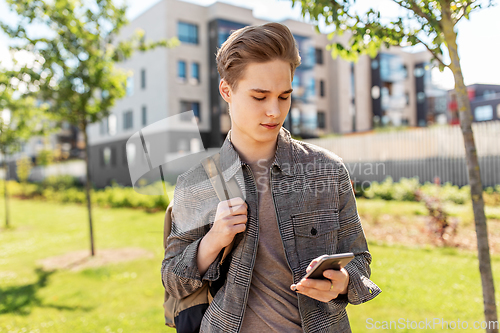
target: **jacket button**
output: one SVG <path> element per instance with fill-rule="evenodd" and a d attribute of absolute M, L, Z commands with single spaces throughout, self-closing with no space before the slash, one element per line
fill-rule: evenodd
<path fill-rule="evenodd" d="M 311 230 L 311 235 L 313 235 L 313 236 L 317 234 L 317 230 L 313 227 Z"/>

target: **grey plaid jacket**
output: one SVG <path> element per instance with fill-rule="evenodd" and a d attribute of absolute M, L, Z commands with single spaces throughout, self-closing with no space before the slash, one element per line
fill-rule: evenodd
<path fill-rule="evenodd" d="M 382 291 L 369 279 L 371 258 L 360 221 L 349 176 L 341 158 L 329 151 L 314 145 L 292 139 L 288 130 L 281 127 L 278 138 L 278 144 L 271 172 L 271 188 L 279 229 L 287 260 L 295 283 L 299 282 L 311 260 L 321 255 L 349 252 L 355 253 L 355 258 L 345 267 L 349 274 L 348 293 L 326 303 L 298 293 L 298 306 L 304 332 L 351 332 L 345 307 L 348 303 L 359 304 L 372 299 Z M 219 200 L 200 162 L 178 177 L 174 195 L 174 205 L 172 211 L 172 231 L 167 241 L 167 246 L 161 268 L 163 283 L 168 293 L 177 298 L 182 298 L 192 293 L 206 281 L 215 281 L 220 275 L 219 262 L 222 254 L 212 263 L 204 275 L 200 276 L 197 266 L 197 251 L 199 243 L 213 224 Z M 257 251 L 258 233 L 257 190 L 254 177 L 249 166 L 241 161 L 229 138 L 229 132 L 220 150 L 222 175 L 226 181 L 235 176 L 245 190 L 248 209 L 247 231 L 236 235 L 226 282 L 216 295 L 203 317 L 200 332 L 239 332 L 244 315 Z M 240 167 L 244 171 L 237 174 Z"/>

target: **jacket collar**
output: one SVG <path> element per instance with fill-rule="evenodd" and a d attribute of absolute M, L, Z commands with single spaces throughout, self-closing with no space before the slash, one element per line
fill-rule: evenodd
<path fill-rule="evenodd" d="M 272 166 L 276 165 L 284 173 L 290 176 L 294 175 L 292 165 L 292 154 L 291 135 L 289 131 L 283 127 L 281 127 L 277 139 L 277 148 L 275 154 L 275 158 L 272 164 Z M 248 165 L 247 163 L 242 161 L 229 138 L 231 130 L 230 130 L 227 135 L 223 144 L 220 150 L 220 159 L 223 176 L 225 181 L 229 181 L 243 165 Z"/>

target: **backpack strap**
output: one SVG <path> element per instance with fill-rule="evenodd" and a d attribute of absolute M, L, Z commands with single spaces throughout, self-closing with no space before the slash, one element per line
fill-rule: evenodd
<path fill-rule="evenodd" d="M 236 181 L 235 177 L 232 177 L 227 183 L 225 182 L 220 169 L 220 152 L 208 157 L 201 162 L 215 190 L 220 201 L 225 201 L 237 197 L 244 198 L 241 191 Z M 222 264 L 231 251 L 234 243 L 234 239 L 224 250 L 222 258 L 220 262 Z"/>
<path fill-rule="evenodd" d="M 165 250 L 166 248 L 166 243 L 167 239 L 171 232 L 172 222 L 172 218 L 171 218 L 173 203 L 174 202 L 173 197 L 166 210 L 165 216 L 164 219 L 164 233 L 163 246 Z"/>
<path fill-rule="evenodd" d="M 241 190 L 233 176 L 227 183 L 224 180 L 220 171 L 220 152 L 206 158 L 201 162 L 213 186 L 220 201 L 225 201 L 231 198 L 239 197 L 243 198 Z M 172 217 L 171 217 L 174 200 L 172 199 L 167 207 L 164 219 L 164 235 L 163 244 L 165 250 L 167 239 L 170 234 L 172 225 Z M 231 252 L 234 241 L 225 248 L 221 262 L 221 264 L 230 252 Z"/>

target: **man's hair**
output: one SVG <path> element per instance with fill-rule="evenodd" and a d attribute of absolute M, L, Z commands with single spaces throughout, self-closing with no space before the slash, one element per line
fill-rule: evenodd
<path fill-rule="evenodd" d="M 253 62 L 262 63 L 279 59 L 290 63 L 291 73 L 292 79 L 296 68 L 300 65 L 301 60 L 295 39 L 289 29 L 285 25 L 278 23 L 267 23 L 267 24 L 255 26 L 248 26 L 234 31 L 222 45 L 218 51 L 216 56 L 217 66 L 220 77 L 226 81 L 233 90 L 236 90 L 238 81 L 242 76 L 245 69 L 248 64 Z"/>

